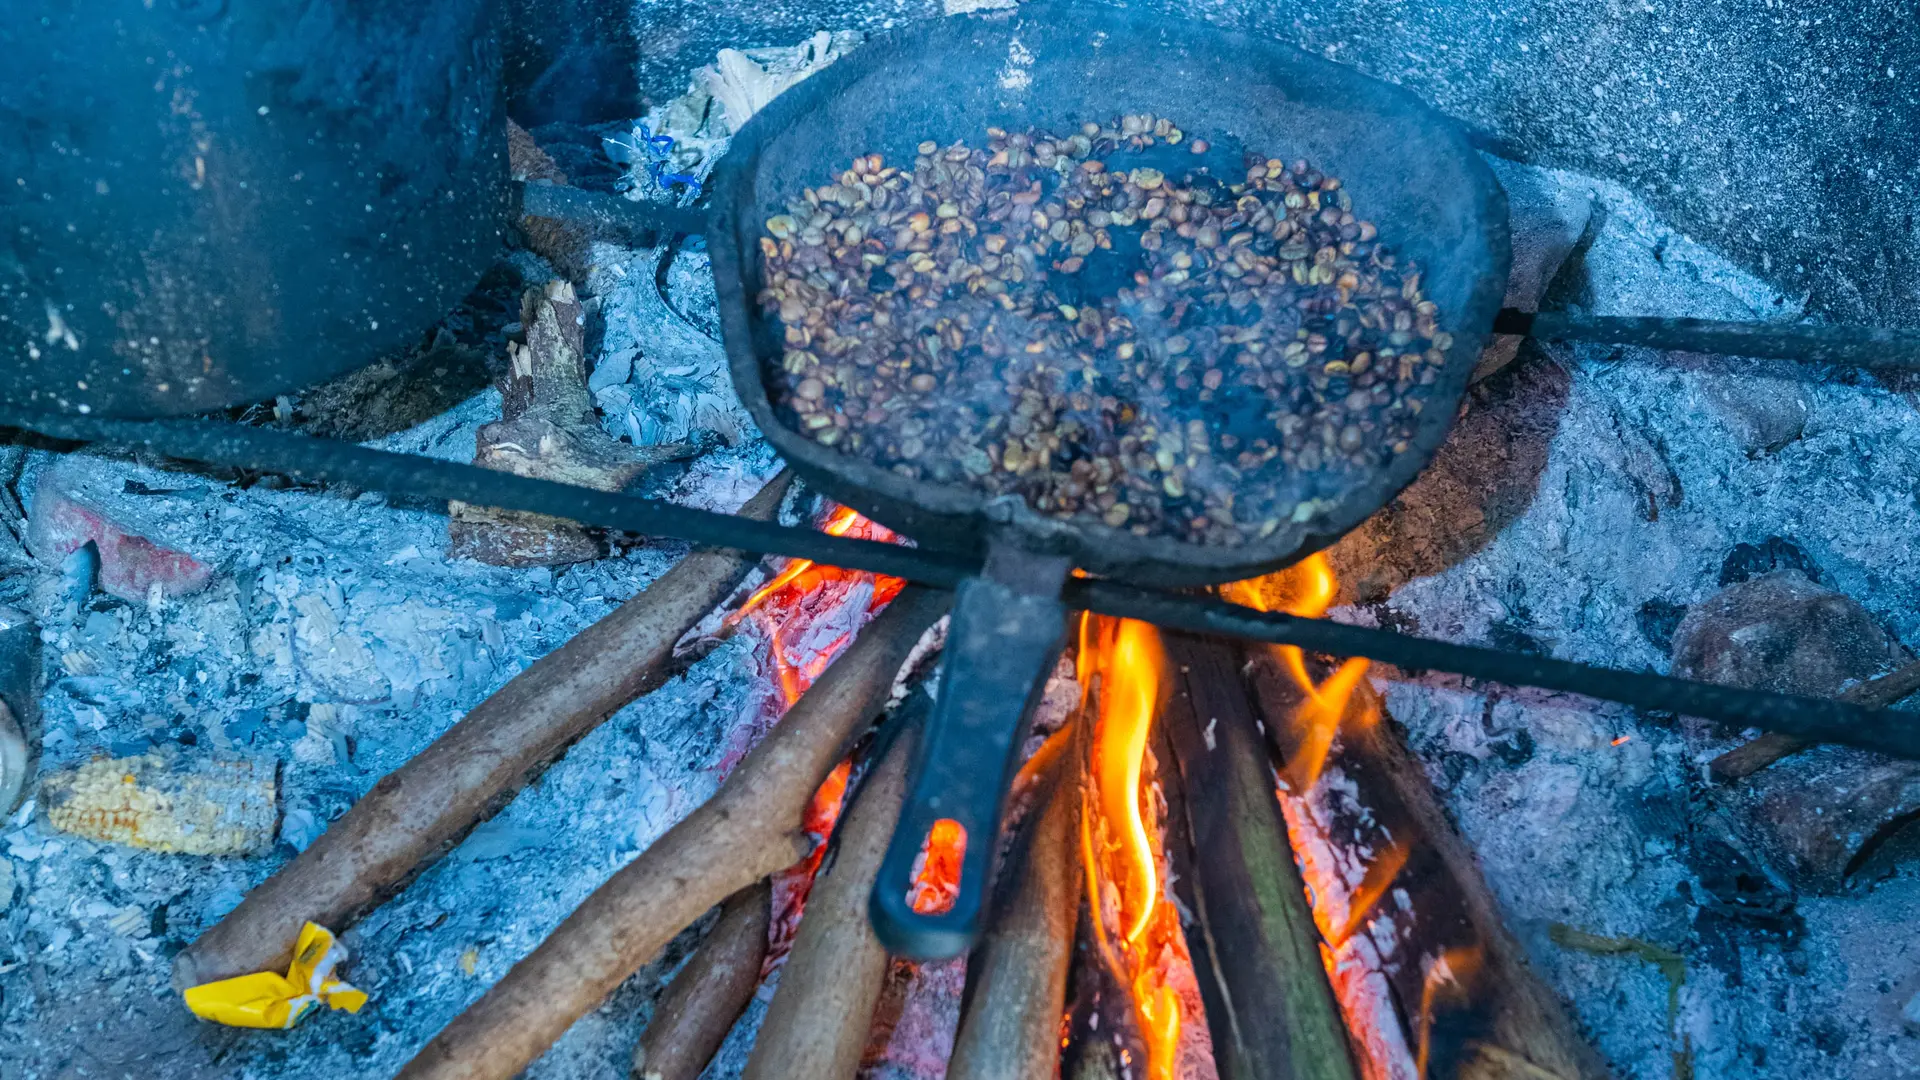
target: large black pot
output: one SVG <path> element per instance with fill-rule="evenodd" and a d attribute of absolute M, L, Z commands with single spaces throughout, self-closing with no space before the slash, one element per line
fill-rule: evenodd
<path fill-rule="evenodd" d="M 179 414 L 257 399 L 336 375 L 411 342 L 473 287 L 497 251 L 509 206 L 493 0 L 12 0 L 0 25 L 0 287 L 0 398 L 38 408 L 125 416 Z"/>

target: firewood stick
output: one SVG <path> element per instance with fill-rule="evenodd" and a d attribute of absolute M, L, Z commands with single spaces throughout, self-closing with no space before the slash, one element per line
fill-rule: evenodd
<path fill-rule="evenodd" d="M 1081 754 L 1057 753 L 1046 782 L 1052 784 L 1029 835 L 1021 877 L 1009 904 L 969 963 L 968 1000 L 947 1070 L 947 1080 L 1052 1080 L 1059 1070 L 1060 1028 L 1081 894 L 1081 865 L 1075 841 L 1080 800 Z"/>
<path fill-rule="evenodd" d="M 1459 906 L 1479 948 L 1476 1007 L 1488 1012 L 1488 1035 L 1461 1076 L 1488 1080 L 1526 1074 L 1496 1067 L 1503 1056 L 1485 1052 L 1487 1046 L 1565 1080 L 1602 1080 L 1610 1074 L 1600 1057 L 1580 1036 L 1562 1000 L 1533 970 L 1520 943 L 1508 930 L 1498 904 L 1471 848 L 1455 827 L 1421 762 L 1415 757 L 1369 681 L 1361 679 L 1349 715 L 1378 710 L 1378 722 L 1341 728 L 1340 758 L 1366 773 L 1370 787 L 1395 803 L 1390 819 L 1402 822 L 1393 829 L 1411 848 L 1437 858 L 1448 893 Z M 1249 652 L 1248 684 L 1273 735 L 1301 695 L 1292 675 L 1270 650 Z"/>
<path fill-rule="evenodd" d="M 1178 765 L 1188 837 L 1195 854 L 1186 875 L 1194 898 L 1194 924 L 1188 928 L 1190 951 L 1212 980 L 1202 985 L 1221 1080 L 1352 1080 L 1356 1076 L 1344 1023 L 1320 957 L 1319 938 L 1276 797 L 1269 756 L 1240 679 L 1233 646 L 1169 633 L 1164 638 L 1175 691 L 1162 713 L 1162 725 Z"/>
<path fill-rule="evenodd" d="M 1728 783 L 1747 777 L 1811 745 L 1810 741 L 1777 732 L 1767 732 L 1713 759 L 1709 766 L 1710 775 L 1716 783 Z M 1868 708 L 1887 708 L 1920 690 L 1920 660 L 1915 660 L 1887 674 L 1851 686 L 1837 695 L 1838 700 Z"/>
<path fill-rule="evenodd" d="M 174 958 L 173 977 L 176 989 L 263 970 L 285 970 L 302 924 L 310 920 L 337 932 L 384 899 L 501 806 L 559 752 L 627 704 L 663 682 L 675 642 L 730 594 L 756 562 L 751 557 L 732 551 L 699 551 L 688 555 L 635 597 L 520 673 L 409 762 L 386 776 L 300 855 L 251 892 L 238 907 Z M 742 515 L 771 520 L 791 479 L 783 472 L 746 503 Z"/>
<path fill-rule="evenodd" d="M 698 1080 L 757 990 L 768 948 L 771 896 L 770 883 L 764 881 L 739 891 L 726 901 L 716 924 L 663 994 L 633 1053 L 631 1080 Z"/>
<path fill-rule="evenodd" d="M 889 956 L 872 930 L 867 914 L 869 894 L 902 808 L 913 732 L 902 732 L 857 792 L 836 835 L 833 859 L 811 890 L 790 955 L 741 1080 L 782 1080 L 790 1076 L 812 1080 L 851 1080 L 858 1068 L 889 964 Z"/>
<path fill-rule="evenodd" d="M 681 821 L 589 897 L 555 932 L 427 1045 L 398 1075 L 409 1080 L 508 1080 L 523 1069 L 686 926 L 723 897 L 799 860 L 808 850 L 801 819 L 814 791 L 844 754 L 846 744 L 883 705 L 896 674 L 926 629 L 947 609 L 950 594 L 909 585 L 822 675 L 764 741 L 748 754 L 711 799 Z"/>

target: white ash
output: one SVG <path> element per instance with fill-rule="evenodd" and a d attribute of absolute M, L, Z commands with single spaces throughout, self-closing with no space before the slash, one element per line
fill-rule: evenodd
<path fill-rule="evenodd" d="M 452 855 L 345 934 L 349 978 L 374 996 L 363 1013 L 314 1015 L 289 1034 L 242 1033 L 199 1024 L 168 989 L 168 958 L 313 838 L 381 776 L 405 761 L 513 675 L 643 588 L 685 552 L 684 544 L 640 542 L 602 561 L 554 570 L 512 570 L 447 560 L 445 516 L 366 495 L 229 487 L 206 478 L 97 458 L 101 492 L 157 542 L 207 559 L 221 571 L 210 589 L 150 607 L 95 597 L 70 620 L 62 618 L 59 576 L 41 571 L 26 601 L 42 622 L 48 672 L 40 743 L 42 772 L 102 751 L 135 752 L 157 742 L 251 751 L 282 761 L 281 846 L 262 859 L 210 859 L 148 854 L 50 832 L 31 801 L 0 830 L 7 885 L 0 926 L 0 1074 L 27 1079 L 67 1075 L 342 1077 L 388 1075 L 557 925 L 596 886 L 712 792 L 720 755 L 766 694 L 757 634 L 741 634 L 588 736 Z M 530 1071 L 533 1077 L 619 1077 L 650 1002 L 680 957 L 671 954 L 636 978 Z M 648 492 L 709 509 L 734 511 L 780 464 L 749 428 L 678 475 L 667 469 Z M 498 394 L 490 392 L 378 446 L 453 460 L 471 460 L 476 426 L 498 415 Z M 723 370 L 704 369 L 688 395 L 731 399 Z M 29 497 L 48 456 L 34 455 L 21 489 Z M 616 295 L 601 303 L 617 319 L 634 300 Z M 115 495 L 129 486 L 171 495 Z"/>
<path fill-rule="evenodd" d="M 1670 1077 L 1683 1051 L 1697 1078 L 1920 1075 L 1920 1043 L 1901 1028 L 1899 992 L 1920 984 L 1920 949 L 1909 930 L 1920 917 L 1920 870 L 1911 865 L 1850 895 L 1799 899 L 1806 939 L 1788 948 L 1755 931 L 1719 948 L 1691 934 L 1698 885 L 1687 863 L 1706 791 L 1703 762 L 1735 742 L 1725 735 L 1696 753 L 1671 721 L 1575 697 L 1432 676 L 1413 679 L 1376 673 L 1391 713 L 1409 728 L 1534 962 L 1566 999 L 1619 1076 Z M 1910 555 L 1920 524 L 1920 430 L 1912 403 L 1871 375 L 1839 376 L 1773 364 L 1580 345 L 1520 362 L 1563 365 L 1570 385 L 1562 403 L 1546 395 L 1553 435 L 1525 511 L 1478 549 L 1444 570 L 1400 585 L 1383 604 L 1340 609 L 1338 618 L 1390 623 L 1447 640 L 1538 647 L 1559 658 L 1665 672 L 1667 651 L 1640 627 L 1643 603 L 1690 604 L 1716 592 L 1721 564 L 1735 544 L 1782 536 L 1810 555 L 1828 585 L 1852 596 L 1909 645 L 1920 643 L 1920 562 Z M 1801 304 L 1665 227 L 1620 187 L 1576 176 L 1495 162 L 1505 176 L 1524 170 L 1554 199 L 1589 198 L 1598 222 L 1571 298 L 1596 313 L 1793 320 Z M 1679 1019 L 1668 1022 L 1666 981 L 1652 965 L 1630 955 L 1595 956 L 1553 944 L 1545 931 L 1555 921 L 1596 934 L 1639 939 L 1682 952 L 1688 963 Z"/>

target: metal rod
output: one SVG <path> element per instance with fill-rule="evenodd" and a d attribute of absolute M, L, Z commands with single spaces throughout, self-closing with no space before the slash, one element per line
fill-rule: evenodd
<path fill-rule="evenodd" d="M 1525 335 L 1548 340 L 1584 341 L 1707 354 L 1782 359 L 1819 364 L 1851 365 L 1879 370 L 1920 370 L 1920 330 L 1875 327 L 1715 321 L 1705 319 L 1582 315 L 1563 311 L 1531 313 L 1505 308 L 1495 316 L 1495 333 Z"/>
<path fill-rule="evenodd" d="M 442 461 L 261 428 L 183 421 L 130 421 L 28 412 L 0 405 L 0 423 L 67 440 L 146 447 L 165 456 L 344 484 L 401 497 L 447 499 L 554 516 L 647 535 L 674 537 L 705 546 L 793 556 L 950 589 L 979 571 L 979 563 L 966 557 L 826 534 Z M 1769 729 L 1819 742 L 1840 743 L 1920 761 L 1920 714 L 1895 710 L 1873 710 L 1837 701 L 1768 693 L 1438 641 L 1336 622 L 1257 611 L 1213 599 L 1086 579 L 1072 579 L 1064 592 L 1069 605 L 1104 614 L 1140 619 L 1175 629 L 1293 645 L 1338 656 L 1363 656 L 1406 669 L 1445 671 L 1494 682 L 1549 688 L 1638 707 Z"/>

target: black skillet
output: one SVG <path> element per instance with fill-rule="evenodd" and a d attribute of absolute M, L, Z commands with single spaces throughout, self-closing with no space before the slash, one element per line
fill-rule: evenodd
<path fill-rule="evenodd" d="M 1067 621 L 1059 590 L 1070 568 L 1142 585 L 1193 586 L 1244 578 L 1284 566 L 1331 542 L 1388 502 L 1424 465 L 1445 436 L 1505 291 L 1510 257 L 1505 194 L 1456 126 L 1402 90 L 1281 44 L 1134 10 L 1033 2 L 998 18 L 956 18 L 920 23 L 881 36 L 777 98 L 740 130 L 715 174 L 713 216 L 707 229 L 734 386 L 760 428 L 795 469 L 826 494 L 928 547 L 985 554 L 985 569 L 959 590 L 941 675 L 939 706 L 918 753 L 906 806 L 871 899 L 874 927 L 890 950 L 915 957 L 951 956 L 966 950 L 979 933 L 1002 805 L 1029 710 L 1060 650 Z M 795 432 L 769 397 L 764 380 L 781 355 L 781 326 L 755 300 L 762 279 L 757 243 L 766 221 L 803 187 L 829 182 L 857 155 L 877 152 L 894 162 L 911 160 L 921 140 L 983 142 L 986 126 L 1070 131 L 1084 121 L 1142 112 L 1173 118 L 1185 131 L 1214 143 L 1213 175 L 1233 176 L 1242 147 L 1287 160 L 1304 158 L 1342 180 L 1359 213 L 1378 224 L 1382 238 L 1423 270 L 1423 287 L 1454 340 L 1411 447 L 1377 474 L 1253 545 L 1205 547 L 1037 515 L 1016 498 L 991 499 L 962 487 L 910 480 L 827 448 Z M 932 826 L 942 818 L 958 821 L 967 836 L 958 900 L 945 915 L 917 915 L 907 903 L 912 866 Z"/>

